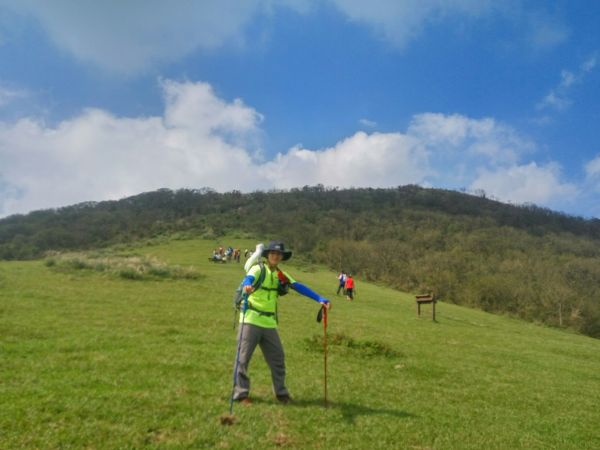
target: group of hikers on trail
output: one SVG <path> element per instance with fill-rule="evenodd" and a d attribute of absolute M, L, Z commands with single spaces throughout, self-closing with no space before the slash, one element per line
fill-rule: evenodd
<path fill-rule="evenodd" d="M 230 260 L 235 261 L 239 263 L 241 256 L 241 249 L 235 249 L 230 246 L 226 249 L 222 246 L 221 246 L 213 250 L 212 257 L 208 258 L 214 262 L 226 262 Z M 249 251 L 246 248 L 245 257 Z"/>
<path fill-rule="evenodd" d="M 286 404 L 292 400 L 286 385 L 286 372 L 284 351 L 278 332 L 277 302 L 279 297 L 286 294 L 290 288 L 299 293 L 319 303 L 322 308 L 329 309 L 331 305 L 328 300 L 296 280 L 279 266 L 282 261 L 288 261 L 293 252 L 285 249 L 284 243 L 280 241 L 271 241 L 267 247 L 259 244 L 256 251 L 245 264 L 246 274 L 238 291 L 241 298 L 239 322 L 240 326 L 237 338 L 238 346 L 233 376 L 233 386 L 231 398 L 231 412 L 234 401 L 243 404 L 251 404 L 250 391 L 250 379 L 248 367 L 254 351 L 259 346 L 270 369 L 274 394 L 279 402 Z M 266 262 L 259 262 L 265 257 Z"/>
<path fill-rule="evenodd" d="M 337 277 L 339 282 L 337 291 L 337 295 L 339 295 L 341 290 L 348 300 L 352 301 L 354 297 L 354 279 L 350 273 L 346 274 L 343 269 Z"/>

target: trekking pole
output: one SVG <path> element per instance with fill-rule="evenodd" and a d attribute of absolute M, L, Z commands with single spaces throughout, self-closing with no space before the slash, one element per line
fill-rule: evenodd
<path fill-rule="evenodd" d="M 324 337 L 324 399 L 325 407 L 329 406 L 328 405 L 327 390 L 327 350 L 328 352 L 327 343 L 327 308 L 323 305 L 323 315 Z"/>
<path fill-rule="evenodd" d="M 233 325 L 233 330 L 235 330 L 237 320 L 237 309 L 235 304 L 234 303 L 234 308 Z"/>
<path fill-rule="evenodd" d="M 235 331 L 236 324 L 238 321 L 238 312 L 240 309 L 244 299 L 243 283 L 242 285 L 242 282 L 236 290 L 233 299 L 233 313 L 234 311 L 233 320 L 233 328 Z"/>
<path fill-rule="evenodd" d="M 230 403 L 229 416 L 225 415 L 221 417 L 221 423 L 229 425 L 233 424 L 235 420 L 233 414 L 234 396 L 237 379 L 237 373 L 239 366 L 239 360 L 241 348 L 241 344 L 243 339 L 244 328 L 245 322 L 245 315 L 248 308 L 248 294 L 244 293 L 243 297 L 242 308 L 242 321 L 240 326 L 240 330 L 238 343 L 237 348 L 235 365 L 234 365 L 232 390 L 230 399 Z"/>
<path fill-rule="evenodd" d="M 327 391 L 327 350 L 328 352 L 327 345 L 327 309 L 324 304 L 319 311 L 317 318 L 317 322 L 323 322 L 324 336 L 323 342 L 324 346 L 324 402 L 326 408 L 328 406 Z"/>

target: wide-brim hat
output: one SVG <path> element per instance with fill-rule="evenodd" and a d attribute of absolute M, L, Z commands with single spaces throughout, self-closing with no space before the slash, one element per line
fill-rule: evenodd
<path fill-rule="evenodd" d="M 270 241 L 267 247 L 265 247 L 262 253 L 262 257 L 267 257 L 270 251 L 276 251 L 282 253 L 283 257 L 282 258 L 283 261 L 288 260 L 292 255 L 292 251 L 286 250 L 283 241 Z"/>

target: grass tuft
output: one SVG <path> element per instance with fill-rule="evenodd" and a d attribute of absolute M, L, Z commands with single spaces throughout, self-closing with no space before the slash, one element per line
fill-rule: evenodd
<path fill-rule="evenodd" d="M 388 345 L 382 342 L 371 340 L 359 340 L 351 337 L 343 333 L 333 333 L 328 335 L 327 343 L 329 349 L 337 348 L 343 351 L 350 352 L 356 356 L 369 357 L 375 357 L 396 358 L 402 355 Z M 310 338 L 305 339 L 306 346 L 309 350 L 323 352 L 324 348 L 324 339 L 322 335 L 315 335 Z"/>

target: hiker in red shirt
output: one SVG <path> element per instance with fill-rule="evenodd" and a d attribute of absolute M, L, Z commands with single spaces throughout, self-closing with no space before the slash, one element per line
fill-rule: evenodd
<path fill-rule="evenodd" d="M 346 298 L 351 301 L 353 300 L 354 282 L 354 281 L 351 274 L 347 274 L 346 278 L 345 285 Z"/>

